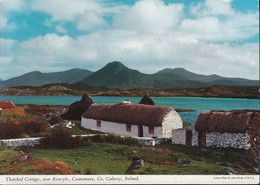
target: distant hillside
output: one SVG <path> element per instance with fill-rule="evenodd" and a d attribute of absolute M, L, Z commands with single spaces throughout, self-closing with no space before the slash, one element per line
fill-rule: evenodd
<path fill-rule="evenodd" d="M 239 78 L 229 78 L 220 76 L 215 74 L 211 75 L 204 75 L 198 74 L 188 71 L 183 68 L 177 68 L 173 69 L 167 68 L 168 69 L 164 69 L 156 73 L 159 74 L 168 74 L 166 75 L 175 74 L 181 75 L 183 76 L 189 80 L 199 81 L 203 82 L 207 82 L 211 84 L 212 85 L 237 85 L 242 86 L 240 85 L 251 86 L 255 86 L 259 85 L 259 81 L 257 80 L 251 80 Z"/>
<path fill-rule="evenodd" d="M 163 89 L 178 88 L 201 87 L 205 87 L 210 85 L 208 83 L 189 80 L 182 76 L 177 74 L 145 74 L 140 72 L 136 70 L 130 69 L 125 66 L 119 62 L 111 62 L 101 69 L 82 80 L 82 82 L 95 86 L 103 86 L 111 88 L 140 88 Z"/>
<path fill-rule="evenodd" d="M 41 86 L 46 84 L 59 83 L 74 83 L 80 81 L 91 74 L 92 74 L 92 72 L 88 70 L 80 69 L 77 68 L 73 69 L 61 72 L 43 73 L 42 73 L 38 71 L 34 71 L 8 80 L 0 82 L 0 86 L 5 88 L 17 86 Z"/>
<path fill-rule="evenodd" d="M 30 95 L 61 96 L 65 96 L 69 95 L 76 96 L 80 96 L 87 91 L 89 95 L 94 96 L 108 96 L 141 97 L 147 94 L 147 95 L 155 97 L 161 96 L 164 97 L 174 97 L 178 96 L 185 97 L 210 97 L 233 98 L 248 98 L 259 99 L 258 86 L 214 86 L 202 88 L 198 88 L 182 89 L 161 90 L 149 89 L 129 89 L 115 88 L 97 87 L 88 85 L 84 83 L 80 83 L 70 84 L 62 83 L 64 84 L 52 84 L 41 86 L 23 86 L 11 88 L 1 89 L 0 87 L 0 95 Z"/>
<path fill-rule="evenodd" d="M 193 88 L 208 87 L 216 85 L 227 86 L 259 86 L 259 80 L 251 80 L 239 78 L 230 78 L 224 77 L 214 74 L 210 75 L 206 75 L 198 74 L 188 71 L 183 68 L 179 68 L 171 69 L 170 68 L 164 69 L 154 74 L 148 74 L 142 73 L 137 70 L 131 69 L 127 67 L 120 62 L 112 62 L 109 63 L 99 70 L 95 72 L 83 69 L 73 69 L 66 71 L 60 72 L 44 73 L 37 71 L 32 72 L 7 80 L 0 82 L 0 88 L 3 87 L 5 88 L 19 86 L 40 86 L 48 84 L 61 83 L 66 83 L 70 84 L 79 82 L 98 87 L 116 88 L 139 89 L 165 89 L 188 88 Z"/>

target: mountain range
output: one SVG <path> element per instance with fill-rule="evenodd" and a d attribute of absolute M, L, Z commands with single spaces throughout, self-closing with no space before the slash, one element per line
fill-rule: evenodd
<path fill-rule="evenodd" d="M 0 82 L 0 87 L 7 88 L 17 86 L 41 86 L 46 84 L 59 83 L 67 83 L 72 84 L 78 82 L 83 82 L 90 85 L 95 86 L 102 86 L 112 88 L 125 88 L 158 89 L 187 88 L 208 87 L 214 85 L 221 85 L 244 86 L 259 86 L 259 80 L 251 80 L 240 78 L 229 78 L 220 76 L 215 74 L 211 75 L 204 75 L 193 73 L 182 68 L 168 69 L 170 68 L 164 69 L 153 74 L 148 74 L 142 73 L 137 70 L 131 69 L 127 67 L 120 62 L 111 62 L 99 70 L 95 72 L 83 69 L 73 69 L 66 71 L 61 72 L 43 73 L 36 71 L 32 72 L 13 78 Z"/>

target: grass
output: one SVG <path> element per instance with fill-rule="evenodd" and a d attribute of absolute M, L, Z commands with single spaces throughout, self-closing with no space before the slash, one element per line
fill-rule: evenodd
<path fill-rule="evenodd" d="M 33 158 L 40 160 L 46 158 L 53 162 L 56 161 L 64 161 L 72 170 L 78 174 L 84 174 L 89 169 L 98 174 L 124 174 L 127 169 L 132 162 L 131 157 L 142 157 L 145 161 L 145 166 L 132 172 L 132 174 L 218 174 L 231 164 L 224 163 L 225 159 L 218 159 L 218 162 L 214 161 L 214 155 L 210 156 L 208 151 L 202 152 L 201 148 L 196 150 L 194 156 L 193 151 L 194 147 L 186 149 L 181 146 L 176 146 L 164 148 L 165 146 L 160 147 L 138 146 L 130 146 L 117 144 L 101 143 L 95 143 L 94 145 L 75 149 L 64 150 L 60 149 L 51 149 L 47 150 L 37 149 L 27 149 Z M 230 166 L 240 174 L 254 174 L 253 172 L 245 168 L 240 169 Z M 184 159 L 192 161 L 185 167 L 178 167 L 177 162 Z M 201 156 L 199 157 L 199 149 Z"/>
<path fill-rule="evenodd" d="M 13 162 L 20 158 L 21 154 L 17 151 L 9 150 L 6 146 L 2 145 L 1 144 L 0 151 L 0 176 L 1 174 L 5 175 L 8 174 L 12 175 L 23 174 L 74 174 L 63 161 L 56 161 L 52 163 L 52 162 L 47 159 L 36 160 L 32 158 L 29 156 L 27 161 L 26 161 L 19 163 L 15 163 Z"/>

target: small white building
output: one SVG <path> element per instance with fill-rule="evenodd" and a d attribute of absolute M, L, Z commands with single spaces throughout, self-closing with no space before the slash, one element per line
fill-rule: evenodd
<path fill-rule="evenodd" d="M 92 104 L 85 112 L 82 117 L 81 126 L 88 129 L 101 131 L 101 132 L 118 134 L 123 136 L 138 137 L 170 138 L 172 130 L 175 129 L 182 128 L 183 123 L 181 118 L 177 112 L 173 108 L 169 107 L 149 105 L 125 103 L 123 102 L 119 104 Z"/>

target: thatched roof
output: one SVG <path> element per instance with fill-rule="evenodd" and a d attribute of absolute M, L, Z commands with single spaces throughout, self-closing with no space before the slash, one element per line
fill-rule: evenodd
<path fill-rule="evenodd" d="M 118 104 L 92 104 L 83 115 L 84 118 L 88 118 L 108 121 L 122 123 L 139 125 L 154 126 L 161 126 L 164 118 L 167 113 L 171 110 L 173 110 L 174 109 L 170 107 L 156 106 L 151 105 L 133 104 L 127 104 L 122 103 Z"/>
<path fill-rule="evenodd" d="M 259 112 L 247 111 L 232 111 L 230 112 L 209 112 L 201 113 L 199 116 L 197 121 L 195 125 L 195 129 L 199 131 L 212 132 L 217 132 L 242 133 L 248 131 L 250 126 L 254 124 L 254 127 L 259 127 L 260 123 L 256 123 L 255 120 L 257 120 L 257 117 L 260 117 L 260 113 Z"/>

